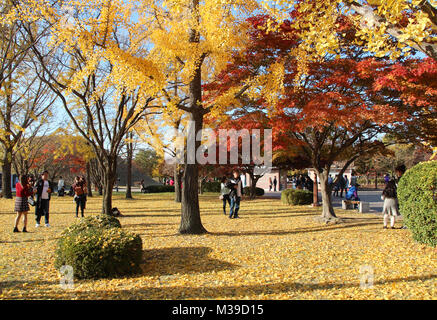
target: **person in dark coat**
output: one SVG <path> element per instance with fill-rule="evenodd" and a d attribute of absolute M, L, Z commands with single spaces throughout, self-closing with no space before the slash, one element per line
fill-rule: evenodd
<path fill-rule="evenodd" d="M 49 205 L 53 188 L 52 189 L 53 184 L 48 180 L 49 174 L 48 176 L 48 171 L 44 171 L 41 176 L 41 178 L 37 181 L 35 186 L 36 190 L 36 195 L 35 193 L 36 199 L 35 211 L 36 221 L 36 227 L 40 227 L 40 220 L 43 215 L 45 219 L 45 226 L 50 228 L 49 221 Z"/>
<path fill-rule="evenodd" d="M 242 196 L 242 183 L 240 177 L 239 172 L 235 170 L 233 173 L 233 178 L 228 181 L 226 185 L 226 187 L 230 189 L 231 190 L 229 194 L 230 202 L 230 213 L 229 217 L 230 219 L 235 218 L 239 218 L 238 213 L 240 208 L 240 204 Z"/>
<path fill-rule="evenodd" d="M 343 193 L 344 191 L 346 195 L 346 180 L 343 175 L 341 175 L 338 183 L 339 183 L 340 194 L 340 198 L 344 197 L 343 196 Z"/>

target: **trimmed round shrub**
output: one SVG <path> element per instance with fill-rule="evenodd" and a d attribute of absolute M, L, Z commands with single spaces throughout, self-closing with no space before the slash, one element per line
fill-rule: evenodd
<path fill-rule="evenodd" d="M 139 235 L 124 231 L 120 228 L 98 228 L 93 227 L 79 231 L 67 232 L 59 240 L 56 252 L 55 267 L 58 269 L 65 264 L 73 267 L 74 277 L 78 279 L 87 279 L 110 278 L 135 274 L 139 272 L 142 258 L 142 241 Z"/>
<path fill-rule="evenodd" d="M 313 194 L 311 191 L 298 189 L 286 189 L 281 192 L 281 200 L 284 204 L 291 205 L 308 205 L 313 203 Z"/>
<path fill-rule="evenodd" d="M 152 185 L 145 187 L 143 192 L 146 193 L 160 193 L 171 192 L 175 192 L 175 188 L 174 186 L 166 185 Z"/>
<path fill-rule="evenodd" d="M 92 228 L 102 228 L 106 229 L 111 228 L 121 228 L 121 224 L 119 220 L 113 216 L 105 215 L 99 215 L 95 216 L 89 216 L 80 220 L 63 231 L 63 235 L 66 234 L 76 233 Z"/>
<path fill-rule="evenodd" d="M 202 184 L 202 191 L 205 192 L 210 192 L 219 193 L 221 189 L 221 183 L 217 181 L 213 181 L 209 182 L 206 182 Z"/>
<path fill-rule="evenodd" d="M 265 193 L 264 189 L 256 187 L 255 190 L 255 195 L 258 196 L 263 196 Z M 249 186 L 248 187 L 244 187 L 243 190 L 243 194 L 246 195 L 250 196 L 251 194 L 250 195 L 251 190 Z"/>
<path fill-rule="evenodd" d="M 400 212 L 403 217 L 405 224 L 412 233 L 413 239 L 421 243 L 436 247 L 437 245 L 437 161 L 421 162 L 407 171 L 400 180 L 398 187 L 398 196 Z"/>

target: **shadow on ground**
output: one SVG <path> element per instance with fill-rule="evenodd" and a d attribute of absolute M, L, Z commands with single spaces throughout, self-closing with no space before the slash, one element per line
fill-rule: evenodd
<path fill-rule="evenodd" d="M 142 265 L 143 275 L 158 276 L 199 273 L 205 273 L 214 271 L 231 270 L 240 266 L 233 264 L 208 257 L 208 256 L 213 250 L 207 247 L 174 247 L 172 248 L 164 248 L 145 250 L 143 254 L 144 260 L 144 264 Z"/>
<path fill-rule="evenodd" d="M 381 224 L 381 222 L 373 221 L 369 221 L 363 220 L 361 223 L 358 218 L 357 221 L 351 220 L 353 221 L 349 222 L 332 226 L 327 226 L 315 227 L 303 228 L 287 230 L 271 230 L 249 231 L 213 232 L 210 232 L 211 235 L 220 236 L 254 236 L 261 235 L 259 236 L 274 235 L 285 235 L 305 233 L 321 232 L 334 230 L 345 229 L 349 228 L 370 226 L 377 225 Z"/>
<path fill-rule="evenodd" d="M 249 295 L 288 294 L 310 292 L 320 290 L 337 290 L 341 288 L 359 288 L 361 284 L 357 281 L 352 283 L 332 282 L 309 283 L 299 282 L 284 282 L 261 284 L 246 285 L 204 286 L 200 287 L 180 286 L 146 287 L 133 290 L 112 290 L 107 298 L 114 297 L 125 299 L 204 299 L 241 298 Z M 437 278 L 437 274 L 430 274 L 422 276 L 414 276 L 394 278 L 375 281 L 374 286 L 377 291 L 378 285 L 391 284 L 402 282 L 410 282 L 431 280 Z M 76 298 L 85 299 L 89 299 L 89 292 L 76 290 L 74 292 Z"/>

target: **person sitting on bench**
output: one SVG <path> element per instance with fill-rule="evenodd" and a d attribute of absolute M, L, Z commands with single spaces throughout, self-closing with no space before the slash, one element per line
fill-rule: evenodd
<path fill-rule="evenodd" d="M 351 186 L 346 194 L 346 200 L 355 201 L 360 201 L 360 199 L 358 196 L 358 188 L 359 184 L 357 183 Z M 359 206 L 356 204 L 354 204 L 354 209 L 355 209 Z"/>

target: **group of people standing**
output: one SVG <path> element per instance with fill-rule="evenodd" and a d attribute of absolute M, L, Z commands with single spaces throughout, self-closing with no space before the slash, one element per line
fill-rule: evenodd
<path fill-rule="evenodd" d="M 43 215 L 45 219 L 45 226 L 50 228 L 49 219 L 49 206 L 52 190 L 52 185 L 48 178 L 48 172 L 44 171 L 36 182 L 34 178 L 25 174 L 21 174 L 19 181 L 16 186 L 15 210 L 17 213 L 13 232 L 19 232 L 18 225 L 21 217 L 23 217 L 23 227 L 22 232 L 27 232 L 27 215 L 30 210 L 29 203 L 35 206 L 35 213 L 36 227 L 40 227 L 40 222 Z"/>
<path fill-rule="evenodd" d="M 335 178 L 337 180 L 335 184 L 334 183 L 335 180 L 330 175 L 328 179 L 328 183 L 333 186 L 333 194 L 334 196 L 342 198 L 343 196 L 343 192 L 344 192 L 346 196 L 346 193 L 349 188 L 349 180 L 347 176 L 341 175 L 339 178 L 337 174 Z"/>
<path fill-rule="evenodd" d="M 40 176 L 40 177 L 36 182 L 33 176 L 24 174 L 20 175 L 20 178 L 16 185 L 15 212 L 17 212 L 13 232 L 20 232 L 18 227 L 21 217 L 23 217 L 23 227 L 22 232 L 27 232 L 27 215 L 30 210 L 30 205 L 35 206 L 35 214 L 36 228 L 41 227 L 41 219 L 44 215 L 45 227 L 50 227 L 49 220 L 50 202 L 53 191 L 53 183 L 49 179 L 49 175 L 48 171 L 44 171 Z M 87 187 L 85 178 L 77 176 L 72 187 L 74 191 L 74 200 L 76 203 L 76 217 L 78 217 L 79 207 L 83 218 L 86 203 Z M 64 187 L 62 177 L 62 188 Z"/>
<path fill-rule="evenodd" d="M 230 208 L 229 217 L 231 219 L 235 218 L 239 218 L 238 214 L 243 191 L 242 187 L 242 183 L 239 172 L 234 169 L 232 178 L 228 179 L 228 178 L 224 176 L 221 181 L 221 185 L 220 198 L 223 202 L 223 212 L 227 216 L 226 205 L 228 203 Z"/>
<path fill-rule="evenodd" d="M 286 178 L 291 182 L 294 189 L 308 190 L 311 191 L 313 190 L 313 185 L 314 183 L 312 179 L 307 175 L 299 174 L 300 175 L 295 175 L 290 178 L 291 179 Z"/>
<path fill-rule="evenodd" d="M 273 190 L 275 193 L 277 190 L 277 180 L 276 175 L 273 180 L 271 179 L 273 178 L 269 177 L 269 191 L 272 191 L 272 190 L 272 186 L 274 190 Z"/>

